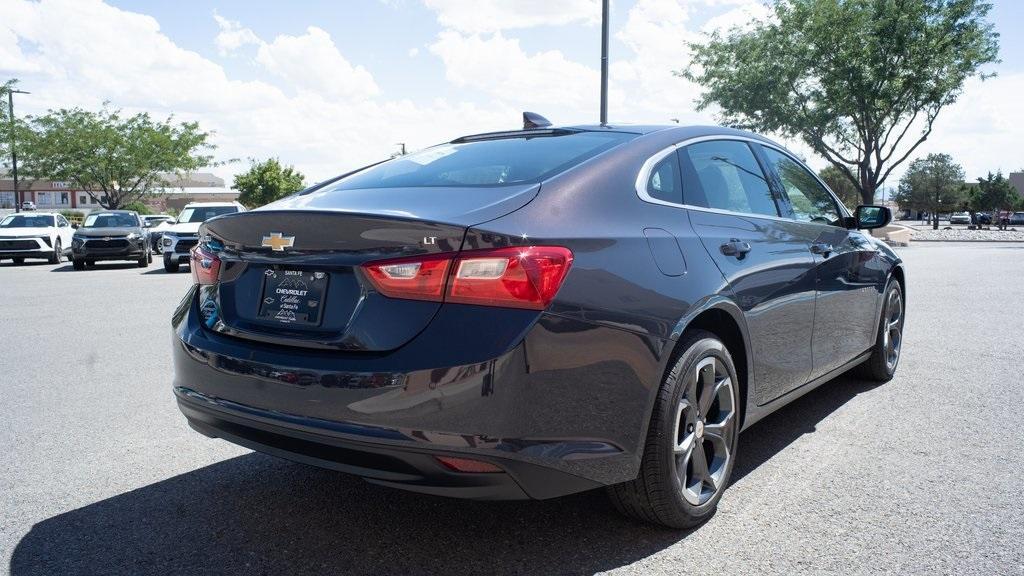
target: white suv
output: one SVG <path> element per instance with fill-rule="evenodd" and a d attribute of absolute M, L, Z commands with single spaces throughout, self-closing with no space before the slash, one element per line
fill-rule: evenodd
<path fill-rule="evenodd" d="M 175 224 L 162 231 L 161 248 L 165 272 L 178 272 L 181 263 L 188 263 L 191 248 L 198 243 L 198 229 L 203 222 L 211 218 L 222 215 L 245 211 L 245 207 L 237 202 L 199 202 L 186 205 L 179 214 Z"/>
<path fill-rule="evenodd" d="M 31 214 L 11 214 L 0 220 L 0 259 L 12 259 L 15 264 L 22 264 L 26 258 L 46 259 L 51 263 L 59 263 L 71 249 L 72 239 L 74 232 L 72 225 L 61 214 L 45 213 L 33 213 Z"/>

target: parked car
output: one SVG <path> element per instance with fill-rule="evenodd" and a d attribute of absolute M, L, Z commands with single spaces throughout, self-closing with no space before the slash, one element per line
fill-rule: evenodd
<path fill-rule="evenodd" d="M 21 207 L 22 211 L 36 211 L 37 207 L 34 202 L 30 201 L 23 201 Z"/>
<path fill-rule="evenodd" d="M 968 225 L 971 224 L 971 216 L 969 212 L 955 212 L 950 215 L 949 222 L 951 224 L 964 224 Z"/>
<path fill-rule="evenodd" d="M 207 221 L 191 256 L 194 284 L 173 315 L 174 395 L 191 426 L 202 433 L 283 457 L 363 476 L 374 483 L 432 494 L 482 499 L 549 498 L 605 486 L 619 510 L 648 521 L 676 527 L 692 526 L 710 517 L 730 480 L 741 430 L 848 369 L 877 382 L 892 378 L 901 354 L 905 273 L 898 254 L 864 232 L 892 220 L 885 206 L 860 206 L 851 214 L 796 156 L 764 137 L 721 127 L 548 126 L 470 136 L 358 170 L 257 209 Z"/>
<path fill-rule="evenodd" d="M 190 251 L 198 242 L 198 231 L 201 224 L 207 220 L 222 215 L 245 211 L 245 207 L 237 202 L 201 202 L 187 204 L 179 214 L 174 224 L 170 226 L 162 232 L 161 247 L 165 272 L 173 273 L 178 272 L 182 263 L 188 263 Z"/>
<path fill-rule="evenodd" d="M 63 215 L 49 213 L 36 213 L 32 214 L 11 214 L 0 220 L 0 260 L 9 258 L 16 264 L 22 264 L 26 258 L 46 259 L 51 263 L 59 263 L 69 251 L 72 243 L 73 227 Z"/>
<path fill-rule="evenodd" d="M 82 270 L 98 261 L 123 260 L 136 261 L 139 267 L 147 267 L 152 261 L 152 254 L 149 248 L 147 233 L 137 212 L 124 210 L 110 210 L 90 213 L 86 216 L 82 226 L 74 234 L 72 244 L 72 261 L 74 270 Z"/>
<path fill-rule="evenodd" d="M 1012 213 L 1009 218 L 1009 225 L 1024 225 L 1024 211 L 1020 211 Z"/>
<path fill-rule="evenodd" d="M 142 222 L 147 231 L 150 246 L 154 253 L 160 253 L 160 242 L 162 238 L 162 232 L 174 224 L 174 217 L 167 215 L 141 215 Z"/>
<path fill-rule="evenodd" d="M 983 225 L 991 225 L 993 222 L 992 213 L 982 212 L 977 214 L 977 220 L 978 224 Z"/>

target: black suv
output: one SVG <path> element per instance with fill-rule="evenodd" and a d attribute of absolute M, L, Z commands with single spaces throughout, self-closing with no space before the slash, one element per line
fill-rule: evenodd
<path fill-rule="evenodd" d="M 72 244 L 72 262 L 75 270 L 81 270 L 87 266 L 92 266 L 96 261 L 109 260 L 136 260 L 139 267 L 147 267 L 152 261 L 152 255 L 149 249 L 148 234 L 138 214 L 133 211 L 111 210 L 91 213 L 86 217 L 82 226 L 74 234 Z"/>

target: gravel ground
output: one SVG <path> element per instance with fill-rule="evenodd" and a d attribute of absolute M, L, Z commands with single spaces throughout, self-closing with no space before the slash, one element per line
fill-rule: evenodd
<path fill-rule="evenodd" d="M 694 572 L 728 574 L 1024 574 L 1024 459 L 1020 451 L 1024 437 L 1022 333 L 1019 322 L 983 323 L 998 305 L 1024 302 L 1024 244 L 942 244 L 917 244 L 899 251 L 909 267 L 908 321 L 903 360 L 895 380 L 879 387 L 844 376 L 795 402 L 742 434 L 734 481 L 714 518 L 690 532 L 661 530 L 619 518 L 599 491 L 548 502 L 478 503 L 415 495 L 366 484 L 357 479 L 267 457 L 191 432 L 175 408 L 169 388 L 169 313 L 188 283 L 187 276 L 114 265 L 74 273 L 69 265 L 0 266 L 0 288 L 6 301 L 0 319 L 0 454 L 0 553 L 11 574 L 463 574 L 661 574 Z"/>
<path fill-rule="evenodd" d="M 930 225 L 923 225 L 916 221 L 912 222 L 902 221 L 896 223 L 913 228 L 913 241 L 942 241 L 965 242 L 973 241 L 988 242 L 1024 242 L 1024 227 L 1016 226 L 1006 230 L 1000 230 L 993 228 L 989 230 L 970 230 L 964 225 L 952 225 L 940 222 L 939 230 L 933 230 Z"/>

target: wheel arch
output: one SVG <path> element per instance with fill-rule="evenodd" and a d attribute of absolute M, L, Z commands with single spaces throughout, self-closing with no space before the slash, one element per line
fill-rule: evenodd
<path fill-rule="evenodd" d="M 742 311 L 733 301 L 723 297 L 715 297 L 698 306 L 694 306 L 689 313 L 678 322 L 672 332 L 672 338 L 676 343 L 668 359 L 677 355 L 682 335 L 688 331 L 698 329 L 707 331 L 717 336 L 724 344 L 733 358 L 739 381 L 739 394 L 742 399 L 740 403 L 740 430 L 743 427 L 751 394 L 754 370 L 753 365 L 753 355 L 746 324 Z M 666 370 L 672 367 L 667 365 Z"/>
<path fill-rule="evenodd" d="M 896 264 L 891 271 L 891 276 L 899 282 L 903 297 L 905 306 L 907 291 L 905 273 L 902 264 Z"/>

